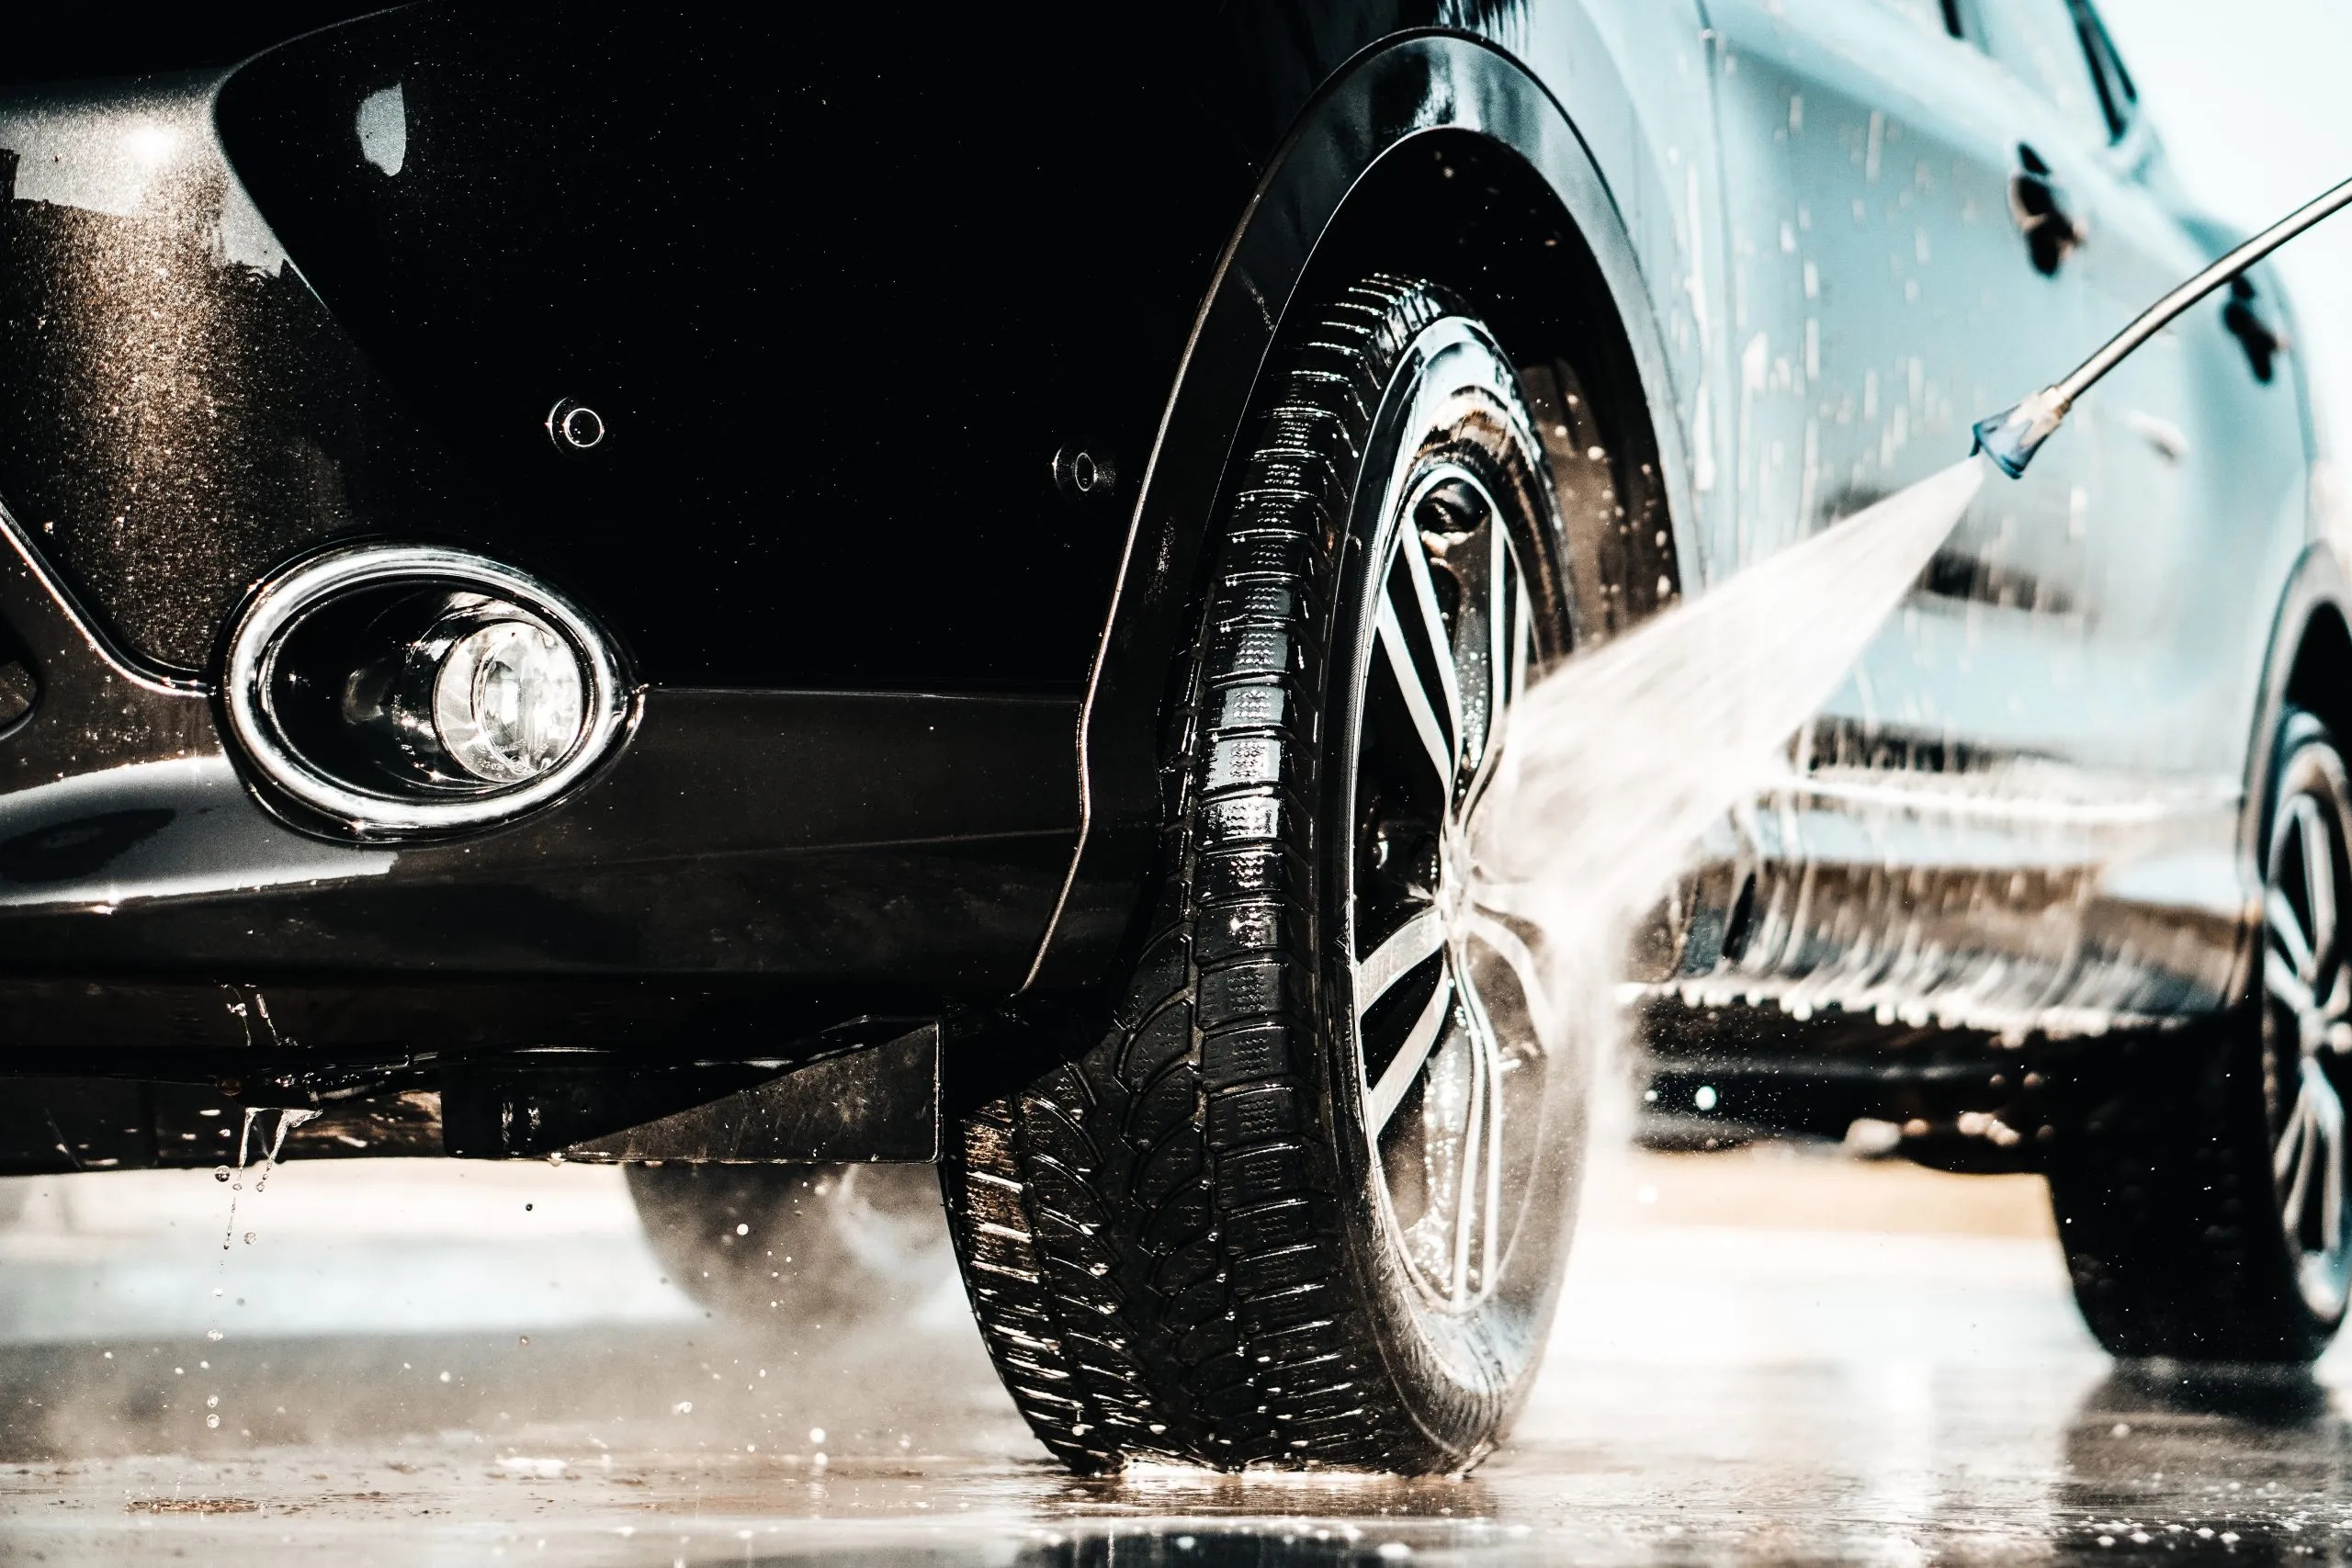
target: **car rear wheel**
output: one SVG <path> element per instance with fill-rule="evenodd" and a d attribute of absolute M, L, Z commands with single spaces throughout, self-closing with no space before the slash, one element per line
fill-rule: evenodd
<path fill-rule="evenodd" d="M 2064 1080 L 2048 1176 L 2078 1303 L 2096 1337 L 2117 1356 L 2237 1361 L 2304 1361 L 2321 1353 L 2343 1322 L 2352 1281 L 2352 1202 L 2347 1202 L 2346 1091 L 2352 1087 L 2352 955 L 2345 923 L 2352 906 L 2352 790 L 2335 736 L 2314 715 L 2289 708 L 2279 729 L 2275 790 L 2265 839 L 2264 937 L 2254 998 L 2222 1021 L 2086 1055 L 2096 1066 Z"/>
<path fill-rule="evenodd" d="M 1186 689 L 1181 778 L 1157 909 L 1108 1023 L 1028 1082 L 966 1116 L 944 1168 L 952 1227 L 984 1337 L 1016 1402 L 1046 1446 L 1081 1470 L 1157 1456 L 1192 1462 L 1460 1470 L 1493 1445 L 1532 1377 L 1556 1292 L 1583 1147 L 1584 1071 L 1541 990 L 1535 934 L 1475 899 L 1466 827 L 1505 754 L 1513 706 L 1533 676 L 1569 648 L 1570 602 L 1550 472 L 1510 361 L 1479 322 L 1433 286 L 1382 276 L 1350 289 L 1288 342 L 1238 468 Z"/>

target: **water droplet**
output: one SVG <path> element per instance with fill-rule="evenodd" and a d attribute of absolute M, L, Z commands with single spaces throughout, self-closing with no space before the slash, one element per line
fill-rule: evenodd
<path fill-rule="evenodd" d="M 225 1182 L 230 1180 L 232 1173 L 227 1166 L 217 1167 L 213 1174 L 216 1180 Z"/>

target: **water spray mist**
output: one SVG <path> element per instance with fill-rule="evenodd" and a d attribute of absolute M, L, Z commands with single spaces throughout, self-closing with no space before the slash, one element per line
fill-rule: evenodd
<path fill-rule="evenodd" d="M 1513 712 L 1503 773 L 1473 822 L 1473 904 L 1534 931 L 1555 1016 L 1597 1060 L 1610 1054 L 1621 1025 L 1614 985 L 1632 924 L 1670 885 L 1708 825 L 1788 782 L 1788 740 L 1826 701 L 1977 494 L 1990 464 L 2017 478 L 2089 387 L 2186 310 L 2352 200 L 2348 181 L 2233 251 L 2165 297 L 2067 377 L 1977 426 L 1972 456 L 1657 615 L 1635 630 L 1572 659 L 1539 683 Z M 1791 606 L 1838 605 L 1837 615 L 1792 614 Z M 1623 1097 L 1601 1095 L 1603 1114 Z"/>

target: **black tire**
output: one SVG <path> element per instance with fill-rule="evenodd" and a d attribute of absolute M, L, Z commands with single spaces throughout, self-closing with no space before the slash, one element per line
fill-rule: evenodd
<path fill-rule="evenodd" d="M 695 1302 L 732 1320 L 798 1335 L 818 1325 L 847 1325 L 886 1303 L 912 1302 L 940 1283 L 953 1267 L 933 1171 L 922 1165 L 669 1165 L 628 1167 L 628 1183 L 650 1247 L 672 1278 Z"/>
<path fill-rule="evenodd" d="M 2333 733 L 2312 714 L 2290 708 L 2282 717 L 2263 848 L 2267 919 L 2250 997 L 2227 1017 L 2083 1052 L 2075 1070 L 2054 1077 L 2053 1138 L 2046 1171 L 2079 1308 L 2098 1342 L 2118 1357 L 2232 1362 L 2306 1361 L 2320 1354 L 2343 1323 L 2352 1272 L 2352 1217 L 2342 1100 L 2352 1078 L 2352 975 L 2338 912 L 2351 906 L 2352 789 Z"/>
<path fill-rule="evenodd" d="M 1241 453 L 1184 692 L 1164 882 L 1112 1017 L 1025 1084 L 968 1113 L 943 1167 L 952 1227 L 986 1343 L 1024 1416 L 1056 1455 L 1085 1471 L 1149 1455 L 1227 1468 L 1261 1463 L 1450 1471 L 1474 1464 L 1497 1440 L 1532 1378 L 1555 1302 L 1583 1153 L 1583 1067 L 1540 1015 L 1526 935 L 1464 906 L 1457 828 L 1501 749 L 1502 712 L 1531 673 L 1568 649 L 1571 614 L 1551 478 L 1510 360 L 1468 314 L 1433 286 L 1382 276 L 1352 288 L 1278 349 L 1270 389 Z M 1410 683 L 1452 704 L 1414 717 Z"/>

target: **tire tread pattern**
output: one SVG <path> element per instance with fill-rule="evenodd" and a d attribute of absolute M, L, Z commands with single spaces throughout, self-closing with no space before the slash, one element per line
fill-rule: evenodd
<path fill-rule="evenodd" d="M 1388 1382 L 1339 1240 L 1337 1176 L 1329 1167 L 1315 1017 L 1314 768 L 1327 613 L 1363 446 L 1388 377 L 1418 333 L 1452 308 L 1430 286 L 1381 276 L 1347 290 L 1296 342 L 1276 375 L 1236 473 L 1170 766 L 1173 810 L 1161 852 L 1167 882 L 1108 1027 L 1069 1061 L 969 1117 L 944 1170 L 950 1211 L 984 1338 L 1032 1429 L 1063 1461 L 1089 1472 L 1154 1455 L 1231 1468 L 1255 1462 L 1427 1468 L 1462 1462 L 1419 1428 Z"/>

